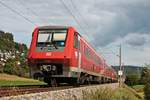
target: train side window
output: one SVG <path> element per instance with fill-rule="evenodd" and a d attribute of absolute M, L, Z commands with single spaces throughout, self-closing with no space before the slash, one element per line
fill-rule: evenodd
<path fill-rule="evenodd" d="M 77 45 L 79 45 L 78 40 L 77 33 L 74 33 L 74 47 L 76 48 L 80 47 Z"/>
<path fill-rule="evenodd" d="M 78 49 L 80 49 L 80 36 L 78 36 Z"/>

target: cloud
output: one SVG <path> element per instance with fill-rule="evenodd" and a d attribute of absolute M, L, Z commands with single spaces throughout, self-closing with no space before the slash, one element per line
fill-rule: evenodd
<path fill-rule="evenodd" d="M 127 52 L 126 55 L 124 53 L 123 57 L 123 61 L 125 64 L 134 65 L 138 65 L 139 67 L 139 65 L 143 66 L 145 63 L 149 64 L 150 62 L 150 54 L 149 56 L 150 47 L 143 47 L 143 50 L 142 51 L 137 49 L 128 50 L 128 52 L 126 51 Z"/>
<path fill-rule="evenodd" d="M 148 35 L 138 34 L 135 33 L 131 33 L 125 37 L 124 40 L 128 45 L 138 47 L 139 46 L 143 46 L 146 42 L 146 38 L 144 37 Z"/>
<path fill-rule="evenodd" d="M 91 11 L 93 13 L 101 18 L 101 16 L 103 20 L 97 20 L 97 22 L 95 22 L 100 24 L 96 24 L 99 26 L 96 34 L 94 34 L 92 43 L 93 43 L 97 46 L 103 47 L 115 41 L 119 38 L 123 38 L 129 34 L 132 33 L 149 33 L 150 31 L 150 21 L 148 20 L 150 16 L 149 10 L 147 9 L 150 9 L 150 1 L 146 0 L 142 1 L 142 2 L 139 0 L 135 0 L 131 1 L 127 0 L 126 2 L 115 0 L 109 2 L 109 0 L 106 1 L 102 0 L 101 2 L 97 2 Z M 99 6 L 100 5 L 102 6 Z M 95 41 L 96 40 L 98 41 Z"/>
<path fill-rule="evenodd" d="M 150 10 L 150 1 L 148 0 L 128 0 L 124 1 L 116 0 L 98 0 L 100 1 L 94 0 L 96 1 L 86 0 L 81 1 L 79 0 L 73 1 L 76 6 L 77 10 L 74 8 L 70 1 L 64 1 L 69 8 L 76 17 L 80 23 L 80 25 L 87 31 L 83 31 L 70 14 L 61 3 L 60 0 L 50 1 L 52 0 L 45 0 L 45 3 L 41 0 L 29 0 L 31 1 L 27 2 L 24 0 L 12 0 L 14 1 L 8 0 L 10 1 L 2 1 L 5 3 L 9 6 L 16 10 L 20 13 L 27 17 L 34 22 L 39 25 L 71 25 L 75 27 L 76 27 L 80 34 L 81 34 L 87 37 L 91 43 L 97 47 L 100 47 L 105 46 L 115 41 L 119 38 L 121 37 L 122 38 L 131 33 L 147 33 L 150 31 L 149 26 L 150 28 L 150 21 L 148 20 L 150 17 L 149 8 Z M 1 13 L 0 19 L 5 19 L 0 21 L 3 23 L 6 23 L 2 26 L 11 28 L 11 30 L 16 30 L 16 27 L 10 27 L 14 23 L 18 23 L 17 25 L 22 26 L 22 30 L 33 30 L 33 25 L 26 21 L 24 19 L 10 11 L 4 7 L 0 7 L 2 12 Z M 88 23 L 88 27 L 83 21 L 83 19 Z M 83 18 L 82 19 L 78 12 L 80 12 Z M 32 27 L 32 29 L 30 28 L 28 27 Z M 18 21 L 21 22 L 20 24 Z M 6 16 L 5 18 L 3 17 Z"/>

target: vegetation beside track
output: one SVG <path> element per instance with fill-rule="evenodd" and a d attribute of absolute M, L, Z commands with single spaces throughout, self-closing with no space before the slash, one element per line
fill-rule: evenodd
<path fill-rule="evenodd" d="M 141 98 L 141 100 L 143 99 L 138 96 L 136 95 L 138 94 L 132 93 L 134 92 L 130 90 L 132 88 L 128 87 L 127 89 L 127 87 L 124 87 L 122 88 L 118 88 L 115 90 L 109 89 L 111 88 L 104 88 L 100 89 L 95 92 L 88 93 L 84 93 L 84 97 L 83 95 L 84 100 L 140 100 Z M 128 88 L 129 88 L 130 88 L 129 90 Z"/>
<path fill-rule="evenodd" d="M 136 85 L 132 86 L 132 88 L 138 92 L 144 92 L 144 85 Z"/>
<path fill-rule="evenodd" d="M 46 83 L 40 81 L 27 78 L 20 77 L 13 75 L 4 74 L 0 74 L 0 87 L 7 86 L 17 86 L 30 85 L 45 85 Z"/>
<path fill-rule="evenodd" d="M 140 96 L 144 98 L 144 85 L 135 85 L 131 87 L 140 95 Z"/>

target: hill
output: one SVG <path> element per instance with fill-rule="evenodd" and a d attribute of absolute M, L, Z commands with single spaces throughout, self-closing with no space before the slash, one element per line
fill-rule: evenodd
<path fill-rule="evenodd" d="M 125 76 L 134 74 L 142 76 L 141 75 L 141 74 L 143 67 L 139 66 L 125 65 L 123 66 L 122 67 L 122 68 L 124 72 L 124 74 Z M 117 73 L 119 69 L 119 66 L 112 66 L 116 71 Z"/>

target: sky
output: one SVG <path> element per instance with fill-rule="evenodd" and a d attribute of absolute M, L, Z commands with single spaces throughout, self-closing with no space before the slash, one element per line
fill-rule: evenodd
<path fill-rule="evenodd" d="M 99 54 L 105 58 L 108 64 L 113 65 L 119 65 L 119 56 L 118 58 L 119 50 L 119 46 L 121 43 L 122 51 L 122 64 L 127 65 L 135 65 L 142 66 L 147 63 L 148 65 L 150 62 L 150 10 L 149 12 L 150 6 L 150 0 L 91 0 L 0 0 L 0 30 L 7 32 L 12 32 L 14 36 L 15 41 L 27 44 L 28 46 L 30 45 L 31 37 L 34 28 L 38 26 L 49 25 L 66 25 L 75 27 L 78 32 L 94 47 Z"/>

